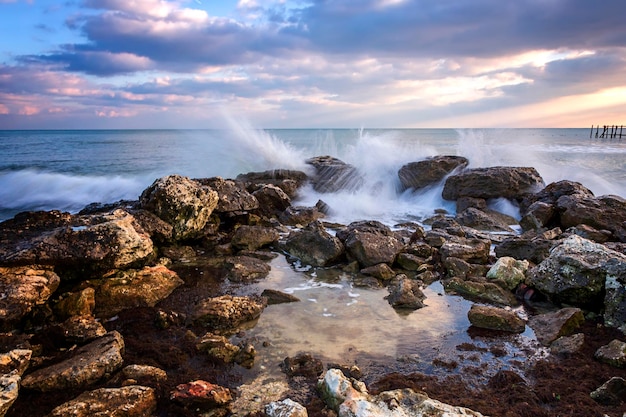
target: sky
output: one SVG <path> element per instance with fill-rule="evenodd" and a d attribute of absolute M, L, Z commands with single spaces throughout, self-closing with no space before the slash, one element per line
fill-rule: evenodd
<path fill-rule="evenodd" d="M 242 119 L 257 128 L 425 128 L 588 127 L 599 124 L 626 124 L 626 0 L 617 0 L 293 0 L 0 0 L 0 129 L 186 129 L 223 128 L 228 117 Z"/>

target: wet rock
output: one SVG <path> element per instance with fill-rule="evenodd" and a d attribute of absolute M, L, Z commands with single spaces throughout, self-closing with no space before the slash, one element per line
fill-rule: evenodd
<path fill-rule="evenodd" d="M 550 225 L 554 220 L 556 214 L 556 210 L 553 204 L 549 204 L 541 201 L 536 201 L 530 205 L 526 211 L 526 213 L 521 219 L 519 223 L 524 231 L 541 229 Z"/>
<path fill-rule="evenodd" d="M 550 252 L 550 256 L 528 272 L 528 283 L 547 296 L 553 301 L 583 306 L 602 303 L 603 292 L 607 279 L 614 277 L 626 277 L 626 256 L 622 254 L 611 250 L 604 246 L 574 235 L 564 240 Z M 616 279 L 616 283 L 621 282 Z"/>
<path fill-rule="evenodd" d="M 133 385 L 143 385 L 155 388 L 160 387 L 163 383 L 167 381 L 167 372 L 155 366 L 133 364 L 123 367 L 116 379 L 124 386 Z"/>
<path fill-rule="evenodd" d="M 360 272 L 365 275 L 369 275 L 381 280 L 386 281 L 391 279 L 395 277 L 395 271 L 388 265 L 384 263 L 379 264 L 375 265 L 362 269 Z"/>
<path fill-rule="evenodd" d="M 4 417 L 18 397 L 21 379 L 19 374 L 16 370 L 6 374 L 0 374 L 0 417 Z"/>
<path fill-rule="evenodd" d="M 154 213 L 173 227 L 173 239 L 178 240 L 190 239 L 202 237 L 204 228 L 209 221 L 210 217 L 218 202 L 218 194 L 197 182 L 179 175 L 170 175 L 156 180 L 151 186 L 144 190 L 140 197 L 140 206 L 144 209 Z"/>
<path fill-rule="evenodd" d="M 262 292 L 261 296 L 267 298 L 267 304 L 270 305 L 286 303 L 295 302 L 299 302 L 300 300 L 299 298 L 294 296 L 291 294 L 284 293 L 284 292 L 272 289 L 266 289 Z"/>
<path fill-rule="evenodd" d="M 584 187 L 581 183 L 567 180 L 563 180 L 549 184 L 537 193 L 525 196 L 521 203 L 522 215 L 525 215 L 529 207 L 536 202 L 541 202 L 550 205 L 554 205 L 563 196 L 593 197 L 594 195 L 588 188 Z"/>
<path fill-rule="evenodd" d="M 511 257 L 520 260 L 527 260 L 536 264 L 538 264 L 548 257 L 550 253 L 550 249 L 554 246 L 556 242 L 540 237 L 533 237 L 517 236 L 515 237 L 507 238 L 495 246 L 495 253 L 497 257 Z"/>
<path fill-rule="evenodd" d="M 265 262 L 257 258 L 249 256 L 233 256 L 227 258 L 224 263 L 224 265 L 227 271 L 227 277 L 230 281 L 237 282 L 251 282 L 260 279 L 265 278 L 272 268 Z"/>
<path fill-rule="evenodd" d="M 525 274 L 529 267 L 529 262 L 525 260 L 521 261 L 511 257 L 500 257 L 487 273 L 486 276 L 489 280 L 496 281 L 503 283 L 505 288 L 511 291 L 515 289 L 520 283 L 524 282 L 525 278 Z"/>
<path fill-rule="evenodd" d="M 351 223 L 346 229 L 337 233 L 337 237 L 343 242 L 347 253 L 351 258 L 357 260 L 362 267 L 366 267 L 382 263 L 393 264 L 397 255 L 404 247 L 403 243 L 397 238 L 390 228 L 377 221 L 371 221 L 367 222 L 359 222 Z"/>
<path fill-rule="evenodd" d="M 619 377 L 612 377 L 598 388 L 590 394 L 591 398 L 600 404 L 618 406 L 626 402 L 626 379 Z"/>
<path fill-rule="evenodd" d="M 236 180 L 244 183 L 247 189 L 251 189 L 254 191 L 267 184 L 276 186 L 280 188 L 291 198 L 295 197 L 297 192 L 298 188 L 308 181 L 308 177 L 306 173 L 302 171 L 292 170 L 279 169 L 260 172 L 250 172 L 245 174 L 241 174 L 236 177 Z"/>
<path fill-rule="evenodd" d="M 324 368 L 321 360 L 312 356 L 311 354 L 306 353 L 302 353 L 292 358 L 290 357 L 285 358 L 281 364 L 281 369 L 288 377 L 301 376 L 309 378 L 316 378 L 323 372 Z"/>
<path fill-rule="evenodd" d="M 196 179 L 197 182 L 211 190 L 215 191 L 218 195 L 218 201 L 214 211 L 217 213 L 224 213 L 242 211 L 242 212 L 256 209 L 260 206 L 258 200 L 244 188 L 241 184 L 229 179 L 224 179 L 220 177 L 207 178 Z"/>
<path fill-rule="evenodd" d="M 26 266 L 22 267 L 0 267 L 0 331 L 6 331 L 11 330 L 13 326 L 17 325 L 21 319 L 29 313 L 35 306 L 44 304 L 56 290 L 60 283 L 60 277 L 50 268 L 35 266 Z"/>
<path fill-rule="evenodd" d="M 561 309 L 555 312 L 535 315 L 530 317 L 528 324 L 534 331 L 538 341 L 545 346 L 550 346 L 552 342 L 562 336 L 568 336 L 572 334 L 584 323 L 585 319 L 581 309 L 570 307 Z"/>
<path fill-rule="evenodd" d="M 598 360 L 602 362 L 618 368 L 626 368 L 626 342 L 620 341 L 622 340 L 615 339 L 608 344 L 599 348 L 595 353 L 594 357 Z"/>
<path fill-rule="evenodd" d="M 437 184 L 452 172 L 465 168 L 469 162 L 466 158 L 458 156 L 434 156 L 421 161 L 408 163 L 400 168 L 398 175 L 403 190 L 409 189 L 418 189 Z"/>
<path fill-rule="evenodd" d="M 268 217 L 274 217 L 279 215 L 291 206 L 291 198 L 280 188 L 270 184 L 260 186 L 262 187 L 253 192 L 253 196 L 259 201 L 259 207 L 258 212 Z"/>
<path fill-rule="evenodd" d="M 364 384 L 357 381 L 346 378 L 340 370 L 330 368 L 318 382 L 318 389 L 326 404 L 337 413 L 339 417 L 385 417 L 396 416 L 400 417 L 411 416 L 434 417 L 438 416 L 457 417 L 466 416 L 481 417 L 481 414 L 466 408 L 452 406 L 429 398 L 426 394 L 416 392 L 410 389 L 403 389 L 383 392 L 375 396 L 369 394 Z"/>
<path fill-rule="evenodd" d="M 173 226 L 160 218 L 155 214 L 146 210 L 141 209 L 131 210 L 136 221 L 144 232 L 156 243 L 161 245 L 172 241 L 173 237 Z"/>
<path fill-rule="evenodd" d="M 590 196 L 583 197 L 576 195 L 569 195 L 559 198 L 556 205 L 557 209 L 560 213 L 560 220 L 562 228 L 567 228 L 583 224 L 587 225 L 599 230 L 607 230 L 611 232 L 614 240 L 626 242 L 626 199 L 618 196 L 609 195 L 595 198 Z"/>
<path fill-rule="evenodd" d="M 197 380 L 192 382 L 178 385 L 170 394 L 170 399 L 181 404 L 187 408 L 196 410 L 196 409 L 204 411 L 223 406 L 229 404 L 233 399 L 232 395 L 229 389 L 224 387 L 201 380 Z"/>
<path fill-rule="evenodd" d="M 290 233 L 285 243 L 285 248 L 290 255 L 300 259 L 303 263 L 314 266 L 326 266 L 338 260 L 344 253 L 344 246 L 340 239 L 327 232 L 323 225 L 319 222 L 315 222 L 308 224 L 302 231 L 294 231 Z"/>
<path fill-rule="evenodd" d="M 603 315 L 604 323 L 606 326 L 618 328 L 624 333 L 626 333 L 626 279 L 623 275 L 617 276 L 612 275 L 607 277 L 605 284 L 604 309 Z"/>
<path fill-rule="evenodd" d="M 510 199 L 521 199 L 524 195 L 537 192 L 544 188 L 545 184 L 542 178 L 535 168 L 529 167 L 492 167 L 488 168 L 479 168 L 467 170 L 451 176 L 446 181 L 442 193 L 443 198 L 447 200 L 455 200 L 461 197 L 471 197 L 488 199 L 502 197 Z"/>
<path fill-rule="evenodd" d="M 134 385 L 118 388 L 103 388 L 83 393 L 76 398 L 55 408 L 49 415 L 51 417 L 63 417 L 67 416 L 84 417 L 98 416 L 117 417 L 143 417 L 150 416 L 155 412 L 157 405 L 157 400 L 155 392 L 152 388 Z"/>
<path fill-rule="evenodd" d="M 518 316 L 515 312 L 500 308 L 488 306 L 473 305 L 468 312 L 468 319 L 473 326 L 486 329 L 516 333 L 522 333 L 525 329 L 525 321 Z"/>
<path fill-rule="evenodd" d="M 513 293 L 493 283 L 467 279 L 453 278 L 448 280 L 444 281 L 444 288 L 446 292 L 455 293 L 469 300 L 484 302 L 504 306 L 516 306 L 518 302 Z"/>
<path fill-rule="evenodd" d="M 224 336 L 208 333 L 200 337 L 196 342 L 196 347 L 198 351 L 205 353 L 212 358 L 213 358 L 225 363 L 237 363 L 245 365 L 249 364 L 251 368 L 256 354 L 254 348 L 250 349 L 245 346 L 238 346 L 234 345 Z"/>
<path fill-rule="evenodd" d="M 582 347 L 584 343 L 585 338 L 583 333 L 577 333 L 570 336 L 562 336 L 560 337 L 550 344 L 550 350 L 552 354 L 567 355 L 572 354 L 579 351 Z"/>
<path fill-rule="evenodd" d="M 96 286 L 95 297 L 96 302 L 95 313 L 97 317 L 111 317 L 125 309 L 139 307 L 153 307 L 160 301 L 166 298 L 179 286 L 184 283 L 176 273 L 161 265 L 146 267 L 140 270 L 133 270 L 117 271 L 115 275 L 93 282 Z"/>
<path fill-rule="evenodd" d="M 411 253 L 402 252 L 397 255 L 396 262 L 400 267 L 406 270 L 411 271 L 415 271 L 419 269 L 422 264 L 427 263 L 425 259 Z"/>
<path fill-rule="evenodd" d="M 321 211 L 318 207 L 289 206 L 284 212 L 279 215 L 278 219 L 281 224 L 293 226 L 302 226 L 307 225 L 320 219 L 325 217 L 325 213 Z"/>
<path fill-rule="evenodd" d="M 504 215 L 495 211 L 486 209 L 482 210 L 470 207 L 461 212 L 456 215 L 456 219 L 460 225 L 470 227 L 479 230 L 486 231 L 509 232 L 511 233 L 515 231 L 509 226 L 518 224 L 517 220 L 512 217 Z"/>
<path fill-rule="evenodd" d="M 403 274 L 399 274 L 391 281 L 388 287 L 389 294 L 386 298 L 390 304 L 395 308 L 416 310 L 426 306 L 423 302 L 426 297 L 423 293 L 420 288 L 419 282 L 408 278 Z"/>
<path fill-rule="evenodd" d="M 327 193 L 336 192 L 342 190 L 353 191 L 359 189 L 363 183 L 363 179 L 361 175 L 355 167 L 331 156 L 318 156 L 304 161 L 315 168 L 315 175 L 309 179 L 315 191 L 322 193 Z"/>
<path fill-rule="evenodd" d="M 0 354 L 0 375 L 9 373 L 16 371 L 19 376 L 23 375 L 23 374 L 28 367 L 32 356 L 32 350 L 28 349 L 14 349 L 8 352 Z"/>
<path fill-rule="evenodd" d="M 272 244 L 278 241 L 279 237 L 279 234 L 277 230 L 273 228 L 261 226 L 256 226 L 240 225 L 235 231 L 231 240 L 231 246 L 236 250 L 246 250 L 253 251 Z"/>
<path fill-rule="evenodd" d="M 32 230 L 27 234 L 19 233 L 8 233 L 8 238 L 3 240 L 0 246 L 0 263 L 26 265 L 31 264 L 59 266 L 64 270 L 94 270 L 103 271 L 114 268 L 123 268 L 144 262 L 153 256 L 153 244 L 151 239 L 139 226 L 132 215 L 123 210 L 119 209 L 110 213 L 99 215 L 76 217 L 72 218 L 72 225 Z M 61 277 L 66 278 L 57 271 Z"/>
<path fill-rule="evenodd" d="M 75 316 L 71 317 L 62 323 L 59 328 L 67 343 L 83 344 L 105 335 L 107 332 L 103 325 L 92 316 Z"/>
<path fill-rule="evenodd" d="M 242 324 L 257 319 L 265 308 L 266 304 L 263 299 L 257 299 L 245 296 L 240 297 L 228 295 L 224 295 L 201 301 L 195 308 L 193 314 L 194 320 L 197 324 L 216 329 L 233 329 Z"/>
<path fill-rule="evenodd" d="M 76 350 L 72 357 L 50 366 L 42 368 L 24 376 L 22 386 L 26 388 L 44 392 L 67 389 L 84 388 L 95 383 L 108 376 L 121 367 L 123 362 L 122 356 L 124 348 L 124 342 L 122 336 L 115 330 Z"/>
<path fill-rule="evenodd" d="M 288 398 L 281 401 L 272 402 L 265 407 L 265 414 L 269 417 L 308 417 L 308 414 L 306 408 L 300 404 Z"/>
<path fill-rule="evenodd" d="M 63 294 L 53 306 L 53 310 L 58 319 L 65 320 L 74 316 L 88 316 L 93 313 L 95 306 L 95 290 L 89 287 L 76 292 Z"/>
<path fill-rule="evenodd" d="M 567 233 L 574 234 L 586 239 L 593 241 L 597 243 L 605 243 L 611 238 L 612 234 L 609 230 L 599 230 L 587 225 L 583 224 L 579 224 L 566 230 Z"/>
<path fill-rule="evenodd" d="M 443 260 L 450 257 L 458 258 L 466 261 L 470 263 L 487 263 L 489 257 L 491 246 L 491 241 L 484 239 L 470 238 L 454 237 L 456 238 L 446 241 L 440 248 L 440 253 Z"/>

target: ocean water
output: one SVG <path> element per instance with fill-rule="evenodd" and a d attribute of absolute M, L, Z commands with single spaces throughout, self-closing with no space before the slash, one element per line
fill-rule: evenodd
<path fill-rule="evenodd" d="M 366 184 L 361 191 L 319 195 L 311 189 L 303 189 L 296 204 L 313 205 L 321 198 L 331 207 L 333 220 L 341 222 L 374 218 L 390 224 L 406 220 L 419 220 L 441 207 L 454 213 L 454 204 L 441 199 L 441 186 L 417 193 L 411 192 L 399 193 L 397 173 L 401 165 L 435 155 L 460 155 L 470 159 L 470 167 L 507 166 L 534 166 L 547 183 L 567 179 L 581 182 L 597 195 L 610 194 L 626 196 L 626 139 L 592 139 L 588 129 L 308 129 L 268 130 L 255 129 L 244 122 L 232 122 L 229 130 L 128 130 L 0 131 L 0 220 L 5 220 L 20 211 L 56 209 L 75 212 L 92 202 L 104 203 L 135 198 L 158 177 L 171 174 L 179 174 L 195 178 L 219 176 L 232 179 L 241 173 L 281 168 L 310 171 L 305 159 L 315 156 L 331 155 L 356 166 L 365 178 Z M 501 209 L 507 210 L 507 203 L 499 202 Z"/>

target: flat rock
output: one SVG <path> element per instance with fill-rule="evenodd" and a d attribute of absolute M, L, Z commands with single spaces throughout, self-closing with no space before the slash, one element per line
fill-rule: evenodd
<path fill-rule="evenodd" d="M 29 389 L 45 392 L 57 390 L 83 388 L 93 384 L 110 375 L 122 366 L 123 362 L 122 356 L 124 348 L 124 342 L 122 336 L 115 330 L 76 350 L 71 357 L 53 365 L 39 369 L 29 374 L 25 375 L 22 381 L 22 386 Z"/>
<path fill-rule="evenodd" d="M 260 279 L 265 278 L 272 268 L 266 262 L 255 257 L 247 256 L 230 256 L 224 261 L 224 265 L 227 271 L 227 277 L 230 281 L 237 282 L 251 282 Z"/>
<path fill-rule="evenodd" d="M 515 312 L 500 308 L 488 306 L 477 305 L 473 305 L 468 312 L 468 319 L 473 326 L 486 329 L 516 333 L 522 333 L 525 329 L 525 321 L 518 316 Z"/>
<path fill-rule="evenodd" d="M 156 411 L 157 403 L 156 395 L 153 388 L 135 385 L 130 385 L 119 388 L 103 388 L 83 393 L 74 399 L 55 408 L 49 415 L 49 417 L 64 417 L 68 416 L 77 417 L 145 417 L 150 416 Z"/>
<path fill-rule="evenodd" d="M 242 324 L 257 319 L 265 308 L 266 302 L 262 299 L 244 296 L 223 295 L 201 301 L 195 308 L 193 313 L 194 321 L 198 324 L 208 327 L 218 329 L 233 329 Z"/>
<path fill-rule="evenodd" d="M 600 361 L 608 364 L 615 367 L 620 368 L 626 368 L 626 342 L 620 341 L 622 340 L 615 339 L 608 344 L 599 348 L 595 353 L 594 357 Z"/>
<path fill-rule="evenodd" d="M 235 231 L 231 240 L 231 246 L 236 250 L 246 250 L 253 251 L 263 247 L 268 246 L 278 241 L 279 237 L 278 231 L 274 228 L 262 226 L 258 226 L 240 225 Z"/>
<path fill-rule="evenodd" d="M 455 200 L 461 197 L 471 197 L 487 199 L 503 197 L 510 199 L 520 199 L 527 194 L 538 192 L 545 187 L 545 183 L 534 167 L 490 167 L 488 168 L 479 168 L 466 170 L 460 173 L 447 178 L 442 193 L 443 198 L 447 200 Z"/>
<path fill-rule="evenodd" d="M 545 346 L 549 346 L 557 339 L 562 336 L 567 336 L 573 333 L 584 323 L 585 319 L 583 313 L 579 308 L 570 307 L 561 309 L 555 312 L 535 315 L 529 318 L 529 325 L 533 330 L 539 342 Z"/>

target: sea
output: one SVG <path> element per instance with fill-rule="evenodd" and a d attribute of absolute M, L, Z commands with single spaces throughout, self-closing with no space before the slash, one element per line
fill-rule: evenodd
<path fill-rule="evenodd" d="M 546 183 L 567 179 L 580 182 L 598 195 L 611 194 L 626 196 L 626 138 L 597 138 L 588 129 L 258 129 L 245 122 L 231 122 L 228 130 L 40 130 L 0 131 L 0 222 L 22 211 L 55 209 L 75 213 L 91 202 L 109 203 L 121 200 L 134 200 L 157 178 L 171 174 L 178 174 L 194 178 L 216 177 L 233 178 L 242 173 L 275 169 L 292 169 L 312 172 L 306 160 L 314 156 L 331 155 L 356 167 L 366 180 L 361 190 L 320 195 L 309 188 L 302 189 L 295 205 L 313 205 L 320 199 L 330 206 L 332 220 L 343 223 L 357 220 L 374 219 L 390 224 L 406 221 L 419 221 L 440 207 L 454 214 L 454 204 L 441 199 L 441 185 L 427 190 L 400 192 L 397 172 L 404 164 L 437 155 L 457 155 L 469 158 L 469 168 L 496 166 L 533 166 L 539 171 Z M 494 201 L 501 211 L 515 212 L 516 208 L 505 201 Z"/>
<path fill-rule="evenodd" d="M 455 204 L 441 198 L 442 183 L 421 191 L 400 191 L 397 172 L 404 164 L 437 155 L 457 155 L 469 158 L 469 168 L 496 166 L 533 166 L 548 183 L 566 179 L 580 182 L 598 196 L 608 194 L 626 197 L 626 138 L 598 138 L 587 129 L 257 129 L 244 122 L 232 123 L 228 130 L 108 130 L 0 131 L 0 222 L 26 210 L 60 210 L 78 213 L 86 204 L 134 200 L 158 178 L 173 173 L 195 178 L 216 177 L 233 178 L 242 173 L 291 168 L 311 173 L 307 158 L 328 154 L 356 167 L 364 179 L 364 186 L 356 191 L 320 194 L 305 186 L 292 204 L 310 206 L 322 199 L 331 209 L 326 221 L 343 224 L 359 220 L 377 220 L 391 226 L 408 221 L 421 222 L 441 208 L 454 215 Z M 331 362 L 359 366 L 370 379 L 388 372 L 443 374 L 469 370 L 478 385 L 502 368 L 524 373 L 523 367 L 547 354 L 528 326 L 523 334 L 503 336 L 484 335 L 473 331 L 466 316 L 472 302 L 446 292 L 439 280 L 424 288 L 426 307 L 415 311 L 395 311 L 384 298 L 389 294 L 383 286 L 361 284 L 354 275 L 335 268 L 312 268 L 282 254 L 271 262 L 271 271 L 265 279 L 237 288 L 226 288 L 227 293 L 256 294 L 268 288 L 295 294 L 301 302 L 268 306 L 251 328 L 233 337 L 256 341 L 257 356 L 254 367 L 244 375 L 254 395 L 261 395 L 268 379 L 285 379 L 278 365 L 285 357 L 307 352 Z M 500 200 L 488 202 L 497 210 L 519 217 L 515 202 Z M 512 308 L 520 317 L 528 317 L 524 305 Z"/>

